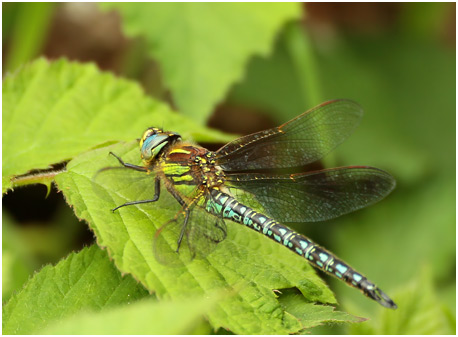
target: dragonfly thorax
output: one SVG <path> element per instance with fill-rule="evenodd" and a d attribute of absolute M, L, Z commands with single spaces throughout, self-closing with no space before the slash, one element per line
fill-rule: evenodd
<path fill-rule="evenodd" d="M 222 170 L 216 164 L 215 153 L 194 145 L 185 143 L 177 143 L 169 148 L 162 158 L 157 168 L 164 174 L 166 179 L 177 188 L 180 186 L 196 186 L 202 189 L 217 188 L 224 184 L 225 176 Z"/>
<path fill-rule="evenodd" d="M 164 153 L 166 149 L 182 138 L 179 134 L 171 132 L 165 132 L 157 128 L 151 127 L 144 132 L 139 144 L 141 152 L 141 157 L 145 165 L 151 166 L 160 154 Z"/>

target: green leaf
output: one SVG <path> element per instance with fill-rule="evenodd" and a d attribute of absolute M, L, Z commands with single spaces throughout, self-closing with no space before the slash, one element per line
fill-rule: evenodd
<path fill-rule="evenodd" d="M 78 253 L 73 253 L 55 266 L 47 266 L 33 276 L 20 292 L 14 295 L 3 308 L 2 334 L 32 334 L 44 328 L 52 322 L 84 310 L 99 310 L 120 304 L 127 303 L 147 296 L 148 292 L 130 276 L 122 277 L 120 273 L 109 260 L 106 252 L 95 245 L 84 249 Z"/>
<path fill-rule="evenodd" d="M 403 288 L 399 289 L 396 300 L 399 307 L 397 311 L 380 310 L 378 319 L 374 321 L 369 321 L 360 326 L 356 325 L 351 327 L 351 334 L 368 334 L 368 333 L 380 335 L 437 335 L 456 334 L 456 321 L 453 314 L 442 304 L 437 296 L 433 286 L 431 270 L 428 268 L 423 268 L 417 274 L 414 280 L 406 284 Z"/>
<path fill-rule="evenodd" d="M 41 58 L 5 78 L 3 85 L 2 117 L 3 125 L 2 143 L 3 157 L 3 192 L 12 187 L 11 178 L 16 175 L 21 175 L 33 169 L 46 169 L 52 164 L 68 160 L 80 153 L 103 143 L 124 140 L 137 139 L 147 127 L 153 125 L 162 126 L 179 132 L 183 131 L 183 135 L 205 141 L 227 141 L 231 138 L 219 132 L 199 126 L 194 122 L 172 112 L 166 105 L 152 99 L 145 97 L 140 87 L 135 83 L 117 78 L 109 73 L 102 73 L 92 64 L 85 65 L 64 60 L 50 63 Z"/>
<path fill-rule="evenodd" d="M 213 308 L 216 296 L 212 299 L 207 299 L 197 298 L 178 301 L 164 301 L 158 302 L 150 299 L 98 312 L 87 312 L 76 315 L 70 317 L 54 323 L 39 333 L 48 334 L 68 335 L 72 334 L 87 335 L 184 335 L 193 333 L 193 332 L 202 320 L 203 315 L 207 314 Z"/>
<path fill-rule="evenodd" d="M 215 104 L 219 102 L 233 83 L 241 79 L 248 60 L 254 55 L 265 56 L 269 54 L 275 37 L 281 26 L 289 20 L 298 19 L 302 13 L 298 3 L 285 3 L 252 4 L 246 3 L 156 3 L 152 4 L 112 3 L 102 6 L 105 8 L 118 9 L 123 18 L 124 31 L 130 36 L 145 36 L 151 56 L 159 61 L 165 82 L 172 91 L 175 102 L 182 112 L 203 124 L 210 114 Z"/>
<path fill-rule="evenodd" d="M 305 260 L 280 245 L 245 227 L 228 221 L 228 236 L 208 258 L 176 267 L 168 267 L 158 263 L 153 254 L 152 244 L 154 234 L 157 228 L 174 217 L 179 210 L 179 205 L 163 187 L 159 202 L 122 208 L 113 213 L 109 210 L 127 201 L 146 199 L 152 194 L 152 177 L 145 175 L 151 181 L 125 182 L 121 178 L 109 180 L 102 186 L 97 183 L 93 186 L 92 179 L 97 171 L 102 167 L 119 165 L 115 159 L 107 154 L 111 150 L 129 163 L 140 164 L 139 152 L 136 143 L 114 145 L 82 154 L 69 163 L 67 172 L 56 177 L 59 188 L 63 191 L 69 203 L 73 206 L 78 217 L 85 219 L 96 234 L 99 245 L 106 247 L 117 266 L 124 273 L 131 273 L 151 291 L 155 292 L 160 299 L 167 298 L 177 299 L 192 296 L 201 296 L 216 291 L 227 291 L 234 292 L 233 296 L 223 300 L 208 314 L 209 320 L 214 328 L 224 327 L 235 333 L 271 333 L 284 334 L 300 331 L 302 326 L 297 318 L 286 313 L 273 290 L 278 289 L 297 288 L 304 294 L 301 298 L 305 302 L 335 303 L 333 295 Z M 94 189 L 100 189 L 99 193 L 94 193 Z M 329 320 L 334 316 L 330 312 Z"/>
<path fill-rule="evenodd" d="M 282 292 L 283 294 L 281 295 L 280 300 L 285 311 L 295 317 L 299 318 L 300 322 L 302 325 L 303 329 L 307 329 L 321 325 L 325 322 L 334 323 L 359 323 L 365 321 L 365 318 L 356 317 L 344 312 L 334 311 L 334 308 L 330 306 L 317 305 L 313 303 L 304 302 L 302 298 L 295 291 L 287 290 Z"/>

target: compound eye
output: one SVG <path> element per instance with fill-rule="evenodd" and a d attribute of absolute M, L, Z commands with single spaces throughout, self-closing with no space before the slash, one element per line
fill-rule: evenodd
<path fill-rule="evenodd" d="M 163 133 L 157 133 L 157 129 L 155 130 L 153 129 L 151 133 L 147 130 L 144 135 L 145 138 L 140 142 L 141 156 L 145 161 L 150 161 L 154 159 L 158 155 L 160 151 L 167 143 L 169 136 Z"/>

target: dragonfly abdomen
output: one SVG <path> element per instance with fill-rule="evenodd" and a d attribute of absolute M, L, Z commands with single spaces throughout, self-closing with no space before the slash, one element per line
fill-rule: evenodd
<path fill-rule="evenodd" d="M 210 192 L 212 197 L 207 204 L 207 211 L 222 217 L 247 226 L 265 235 L 271 239 L 280 243 L 297 254 L 302 256 L 315 266 L 320 269 L 344 281 L 351 286 L 360 289 L 365 295 L 390 308 L 396 308 L 396 304 L 373 283 L 360 273 L 356 271 L 347 264 L 328 251 L 316 244 L 306 237 L 292 230 L 286 226 L 261 213 L 255 211 L 251 208 L 239 202 L 231 196 L 215 189 Z"/>

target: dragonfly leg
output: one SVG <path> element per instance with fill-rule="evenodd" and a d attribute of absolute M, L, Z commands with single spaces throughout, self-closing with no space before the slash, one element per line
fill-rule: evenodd
<path fill-rule="evenodd" d="M 178 193 L 177 193 L 172 189 L 168 189 L 169 191 L 176 200 L 182 205 L 184 210 L 182 212 L 186 213 L 185 214 L 185 219 L 181 229 L 179 237 L 177 243 L 177 248 L 176 252 L 178 253 L 185 233 L 189 218 L 190 214 L 190 208 L 193 204 L 195 201 L 199 199 L 199 196 L 196 196 L 193 202 L 186 204 L 185 202 Z"/>
<path fill-rule="evenodd" d="M 182 207 L 185 207 L 186 204 L 182 197 L 172 188 L 169 188 L 166 184 L 166 187 L 168 191 L 177 201 Z"/>
<path fill-rule="evenodd" d="M 110 150 L 109 154 L 110 154 L 116 158 L 119 162 L 122 165 L 127 168 L 133 169 L 138 171 L 147 172 L 148 172 L 148 169 L 144 167 L 128 163 L 126 163 L 118 156 L 112 152 Z"/>
<path fill-rule="evenodd" d="M 177 243 L 177 247 L 176 252 L 178 253 L 185 233 L 190 214 L 190 208 L 196 200 L 198 200 L 201 195 L 197 195 L 194 199 L 194 201 L 188 204 L 184 201 L 182 197 L 172 188 L 167 188 L 170 193 L 178 202 L 183 208 L 182 212 L 186 213 L 185 214 L 185 219 L 181 229 L 179 237 Z M 178 216 L 179 212 L 177 215 Z"/>
<path fill-rule="evenodd" d="M 176 253 L 180 252 L 179 251 L 180 246 L 186 230 L 187 224 L 189 219 L 190 211 L 191 210 L 187 209 L 183 212 L 185 212 L 185 219 L 183 225 L 181 229 L 180 235 L 177 242 L 177 246 Z"/>
<path fill-rule="evenodd" d="M 137 201 L 127 202 L 112 209 L 112 213 L 113 212 L 122 207 L 132 205 L 148 203 L 155 202 L 159 199 L 160 195 L 160 180 L 157 176 L 155 179 L 154 189 L 155 187 L 155 193 L 153 199 L 141 200 Z"/>

